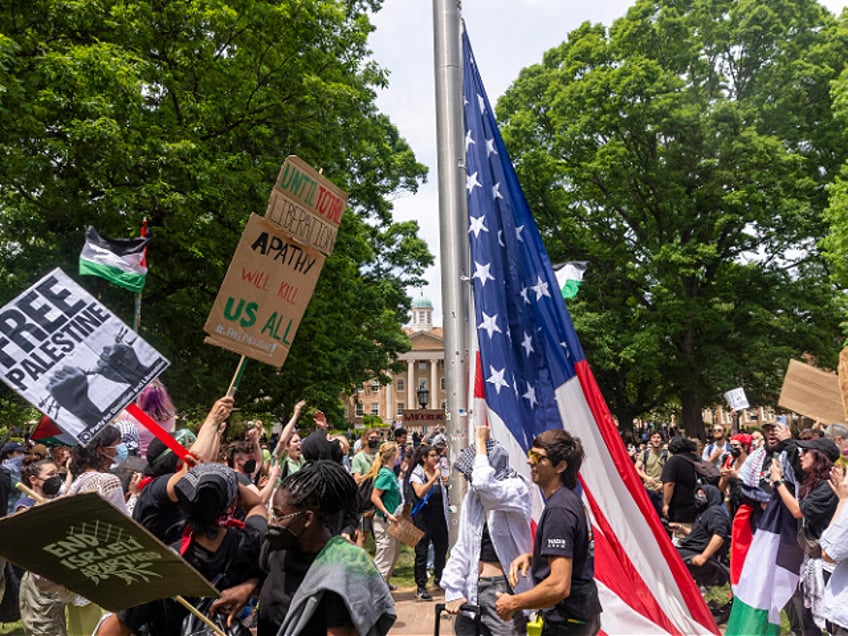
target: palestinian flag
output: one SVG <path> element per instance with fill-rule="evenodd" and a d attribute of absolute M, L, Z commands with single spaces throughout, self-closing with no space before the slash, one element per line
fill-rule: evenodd
<path fill-rule="evenodd" d="M 782 503 L 779 494 L 774 494 L 759 523 L 743 565 L 739 582 L 733 587 L 734 599 L 725 634 L 729 636 L 754 634 L 772 636 L 780 635 L 782 609 L 793 595 L 798 583 L 803 554 L 797 542 L 797 522 Z"/>
<path fill-rule="evenodd" d="M 134 292 L 142 292 L 147 272 L 146 259 L 146 246 L 152 237 L 146 236 L 130 239 L 108 239 L 99 235 L 93 227 L 89 226 L 86 231 L 86 242 L 80 255 L 79 266 L 79 274 L 99 276 L 119 286 Z"/>
<path fill-rule="evenodd" d="M 66 433 L 59 428 L 52 419 L 44 415 L 30 437 L 34 441 L 50 445 L 61 445 L 74 446 L 78 444 L 77 440 L 73 436 Z"/>
<path fill-rule="evenodd" d="M 576 296 L 584 274 L 587 268 L 587 262 L 578 262 L 574 261 L 554 266 L 554 273 L 561 292 L 564 299 L 568 300 Z"/>

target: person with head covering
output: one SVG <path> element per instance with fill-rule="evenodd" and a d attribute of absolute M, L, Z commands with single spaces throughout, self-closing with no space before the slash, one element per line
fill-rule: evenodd
<path fill-rule="evenodd" d="M 488 427 L 477 427 L 475 435 L 475 443 L 462 451 L 453 468 L 465 477 L 469 487 L 462 505 L 458 538 L 442 574 L 440 585 L 445 591 L 446 611 L 457 615 L 461 606 L 469 602 L 480 606 L 483 633 L 492 635 L 525 634 L 526 619 L 522 612 L 517 612 L 509 622 L 501 620 L 495 611 L 498 594 L 514 592 L 506 579 L 512 560 L 532 549 L 530 526 L 530 495 L 528 483 L 510 467 L 507 452 L 500 444 L 490 439 Z M 455 634 L 474 634 L 474 621 L 466 615 L 459 614 L 454 623 Z M 518 593 L 530 588 L 529 581 L 523 579 L 517 589 Z"/>
<path fill-rule="evenodd" d="M 740 481 L 738 472 L 746 460 L 751 449 L 752 441 L 752 435 L 745 433 L 739 433 L 732 436 L 729 441 L 730 449 L 726 462 L 721 468 L 721 476 L 718 486 L 724 497 L 732 520 L 743 501 Z"/>
<path fill-rule="evenodd" d="M 140 491 L 132 513 L 133 518 L 163 542 L 169 544 L 179 539 L 185 521 L 177 504 L 176 483 L 190 469 L 162 440 L 155 438 L 147 447 L 147 463 L 138 486 Z M 233 397 L 224 397 L 217 400 L 207 415 L 196 436 L 187 429 L 180 429 L 173 436 L 185 448 L 196 461 L 214 459 L 218 454 L 220 447 L 220 429 L 231 413 L 233 406 Z"/>
<path fill-rule="evenodd" d="M 691 527 L 671 522 L 668 527 L 682 538 L 677 547 L 681 556 L 694 573 L 705 565 L 710 558 L 720 555 L 727 546 L 730 538 L 731 525 L 729 516 L 723 504 L 723 497 L 717 487 L 709 484 L 698 484 L 695 493 L 695 504 L 698 511 L 698 515 Z"/>
<path fill-rule="evenodd" d="M 267 575 L 260 593 L 258 636 L 289 636 L 314 634 L 381 636 L 387 633 L 397 617 L 388 587 L 365 551 L 339 536 L 333 536 L 327 526 L 327 519 L 343 510 L 358 494 L 353 478 L 335 461 L 318 461 L 285 478 L 273 496 L 267 539 L 262 558 Z"/>
<path fill-rule="evenodd" d="M 174 486 L 178 506 L 186 520 L 181 539 L 175 545 L 184 559 L 227 597 L 227 590 L 252 581 L 254 590 L 261 578 L 259 563 L 260 550 L 267 527 L 265 507 L 260 505 L 254 506 L 248 513 L 244 522 L 237 521 L 232 516 L 237 504 L 238 483 L 233 470 L 219 463 L 208 462 L 197 465 L 181 476 Z M 128 636 L 145 628 L 149 634 L 181 634 L 188 611 L 170 598 L 133 607 L 109 616 L 100 623 L 96 636 Z M 230 625 L 237 610 L 230 607 Z M 236 633 L 250 633 L 245 627 Z"/>

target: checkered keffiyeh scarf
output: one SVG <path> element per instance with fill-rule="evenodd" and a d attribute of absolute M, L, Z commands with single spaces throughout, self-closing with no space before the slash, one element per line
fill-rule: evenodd
<path fill-rule="evenodd" d="M 495 471 L 495 479 L 501 480 L 513 477 L 516 475 L 515 471 L 510 467 L 508 454 L 505 448 L 495 440 L 487 439 L 486 445 L 489 463 Z M 460 452 L 459 456 L 452 467 L 459 472 L 470 481 L 472 473 L 476 451 L 476 445 L 472 444 Z"/>

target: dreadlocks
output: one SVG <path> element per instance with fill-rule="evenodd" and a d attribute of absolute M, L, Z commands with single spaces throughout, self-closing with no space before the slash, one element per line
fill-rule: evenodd
<path fill-rule="evenodd" d="M 292 497 L 292 506 L 319 510 L 323 516 L 332 515 L 346 508 L 357 497 L 357 489 L 354 480 L 338 462 L 323 460 L 307 464 L 300 470 L 287 476 L 281 483 L 280 488 L 289 492 Z"/>

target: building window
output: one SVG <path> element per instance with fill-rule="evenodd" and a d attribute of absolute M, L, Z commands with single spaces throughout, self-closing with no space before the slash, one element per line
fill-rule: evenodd
<path fill-rule="evenodd" d="M 427 369 L 427 362 L 425 361 L 419 361 L 418 364 L 418 369 L 421 371 L 426 371 Z"/>
<path fill-rule="evenodd" d="M 440 380 L 440 388 L 442 392 L 446 391 L 446 381 L 445 377 L 441 377 Z"/>
<path fill-rule="evenodd" d="M 355 407 L 355 417 L 363 417 L 364 413 L 364 411 L 363 404 L 360 402 L 356 402 Z"/>
<path fill-rule="evenodd" d="M 402 378 L 398 378 L 396 382 L 396 386 L 399 393 L 405 391 L 405 380 Z"/>
<path fill-rule="evenodd" d="M 374 393 L 378 392 L 380 389 L 380 385 L 379 381 L 375 380 L 374 379 L 371 383 L 370 388 L 371 392 Z"/>
<path fill-rule="evenodd" d="M 356 389 L 357 393 L 363 393 L 364 391 L 364 387 L 363 383 L 359 383 L 358 385 L 357 383 Z"/>
<path fill-rule="evenodd" d="M 419 379 L 418 382 L 418 389 L 427 389 L 427 383 L 426 379 Z"/>
<path fill-rule="evenodd" d="M 403 402 L 398 402 L 396 406 L 396 415 L 397 417 L 401 417 L 403 416 L 403 412 L 405 409 L 405 403 Z"/>
<path fill-rule="evenodd" d="M 374 416 L 379 416 L 379 402 L 371 402 L 370 414 Z"/>

